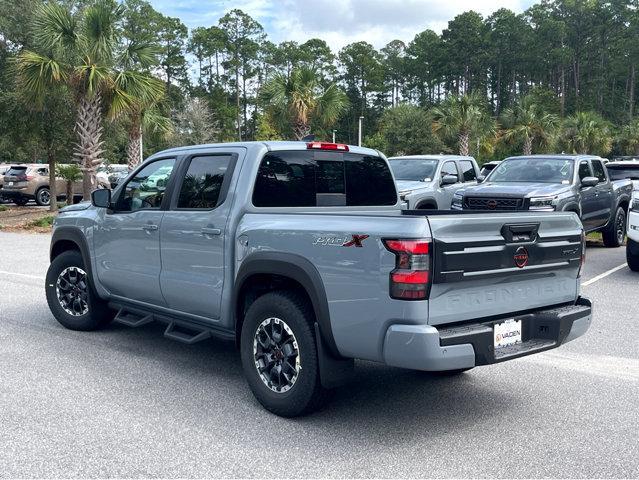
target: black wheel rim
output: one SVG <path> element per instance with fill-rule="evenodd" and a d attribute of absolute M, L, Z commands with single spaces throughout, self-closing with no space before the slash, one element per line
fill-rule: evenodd
<path fill-rule="evenodd" d="M 67 267 L 59 274 L 56 284 L 56 294 L 61 307 L 69 314 L 73 316 L 81 316 L 88 313 L 88 288 L 86 272 L 80 268 L 76 267 Z"/>
<path fill-rule="evenodd" d="M 48 190 L 41 190 L 39 194 L 39 198 L 41 203 L 46 205 L 47 204 L 50 202 L 50 194 Z"/>
<path fill-rule="evenodd" d="M 259 324 L 254 335 L 253 349 L 255 366 L 262 381 L 273 392 L 282 393 L 286 392 L 292 388 L 297 380 L 301 370 L 299 346 L 296 338 L 292 330 L 283 320 L 271 316 Z"/>
<path fill-rule="evenodd" d="M 622 211 L 617 215 L 616 224 L 616 232 L 618 241 L 621 245 L 623 243 L 625 235 L 625 215 Z"/>

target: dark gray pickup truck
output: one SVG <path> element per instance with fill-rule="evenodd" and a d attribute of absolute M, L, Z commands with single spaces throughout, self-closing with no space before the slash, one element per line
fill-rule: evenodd
<path fill-rule="evenodd" d="M 584 155 L 565 155 L 540 155 L 508 158 L 499 164 L 481 184 L 460 189 L 454 194 L 451 209 L 457 210 L 534 211 L 566 211 L 578 214 L 587 233 L 601 231 L 605 247 L 618 247 L 623 243 L 626 232 L 626 218 L 632 190 L 632 182 L 626 179 L 611 181 L 600 157 Z"/>

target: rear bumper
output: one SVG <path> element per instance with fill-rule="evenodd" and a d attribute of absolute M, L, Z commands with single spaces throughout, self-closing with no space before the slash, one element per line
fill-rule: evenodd
<path fill-rule="evenodd" d="M 25 198 L 26 199 L 33 199 L 36 197 L 33 195 L 31 195 L 19 190 L 9 190 L 2 188 L 4 189 L 0 190 L 0 194 L 6 199 L 11 199 L 9 200 Z"/>
<path fill-rule="evenodd" d="M 590 300 L 581 296 L 574 305 L 535 311 L 527 314 L 515 316 L 515 320 L 522 320 L 522 343 L 494 350 L 494 325 L 514 317 L 505 317 L 484 322 L 468 323 L 451 327 L 436 328 L 429 325 L 391 325 L 387 331 L 384 343 L 384 362 L 389 365 L 404 368 L 428 371 L 439 371 L 461 369 L 501 362 L 555 348 L 585 334 L 590 325 L 592 317 L 592 306 Z"/>

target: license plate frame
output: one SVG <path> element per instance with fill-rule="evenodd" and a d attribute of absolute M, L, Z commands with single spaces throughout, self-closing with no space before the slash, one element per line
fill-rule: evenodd
<path fill-rule="evenodd" d="M 495 350 L 522 343 L 522 319 L 518 320 L 513 318 L 493 325 L 493 338 L 494 342 L 493 345 Z"/>

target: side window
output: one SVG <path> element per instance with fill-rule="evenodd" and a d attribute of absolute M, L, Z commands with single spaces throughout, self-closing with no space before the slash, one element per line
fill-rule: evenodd
<path fill-rule="evenodd" d="M 592 160 L 591 162 L 594 175 L 594 176 L 598 178 L 600 182 L 606 182 L 606 176 L 603 165 L 600 160 Z"/>
<path fill-rule="evenodd" d="M 463 181 L 466 182 L 471 182 L 476 180 L 476 173 L 474 168 L 473 163 L 467 160 L 460 161 L 460 166 L 462 171 Z"/>
<path fill-rule="evenodd" d="M 185 176 L 182 182 L 178 199 L 177 208 L 194 209 L 213 209 L 219 204 L 221 191 L 232 157 L 231 155 L 218 155 L 216 156 L 205 156 L 192 158 Z"/>
<path fill-rule="evenodd" d="M 349 153 L 344 155 L 345 161 L 346 195 L 346 206 L 382 206 L 394 205 L 397 201 L 397 194 L 395 184 L 388 163 L 378 156 L 366 156 Z"/>
<path fill-rule="evenodd" d="M 153 162 L 147 165 L 139 171 L 128 181 L 116 203 L 116 211 L 125 212 L 135 211 L 143 209 L 159 209 L 175 164 L 175 159 L 166 159 Z"/>
<path fill-rule="evenodd" d="M 261 162 L 258 172 L 253 194 L 253 205 L 260 207 L 293 207 L 314 206 L 316 201 L 315 186 L 315 166 L 311 156 L 304 152 L 274 152 L 266 155 Z"/>
<path fill-rule="evenodd" d="M 579 176 L 580 180 L 582 180 L 586 177 L 592 176 L 589 165 L 587 161 L 581 161 L 579 165 Z"/>
<path fill-rule="evenodd" d="M 447 175 L 454 175 L 459 177 L 457 167 L 455 162 L 451 161 L 448 161 L 443 164 L 441 172 L 441 176 L 443 177 Z"/>

